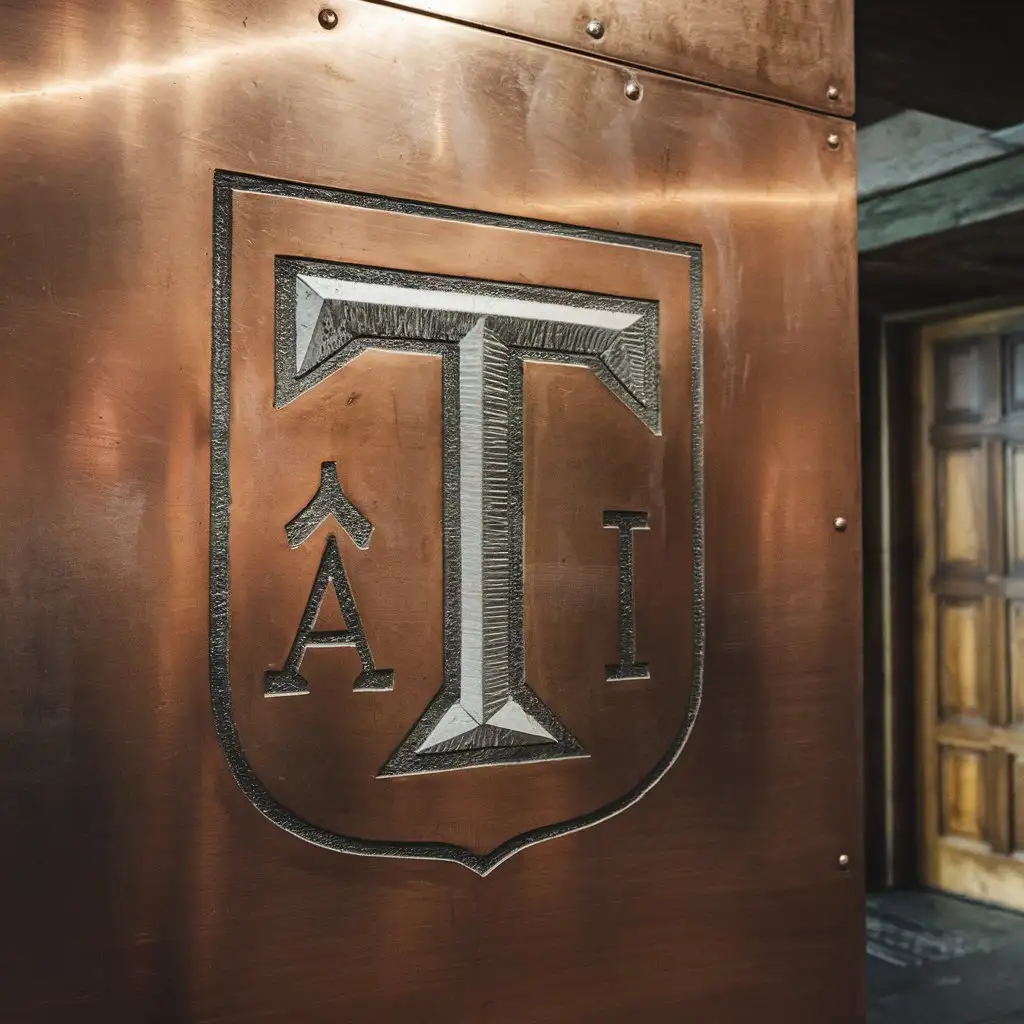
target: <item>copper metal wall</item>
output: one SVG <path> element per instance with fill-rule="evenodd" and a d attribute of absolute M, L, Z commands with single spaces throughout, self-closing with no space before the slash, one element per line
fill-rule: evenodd
<path fill-rule="evenodd" d="M 398 5 L 666 72 L 725 88 L 780 100 L 831 113 L 850 115 L 854 110 L 853 0 L 641 0 L 596 0 L 576 6 L 557 0 L 523 3 L 516 0 L 404 0 Z"/>
<path fill-rule="evenodd" d="M 853 127 L 842 121 L 434 18 L 352 0 L 337 5 L 338 27 L 322 29 L 315 4 L 183 1 L 4 5 L 0 85 L 0 319 L 7 367 L 0 377 L 2 628 L 0 704 L 4 1016 L 12 1021 L 319 1021 L 586 1022 L 638 1020 L 854 1022 L 862 1016 L 859 580 Z M 404 269 L 659 300 L 673 336 L 684 340 L 698 299 L 704 407 L 693 407 L 685 351 L 665 357 L 665 436 L 621 439 L 598 384 L 564 367 L 527 367 L 527 521 L 579 501 L 582 460 L 606 459 L 606 493 L 655 496 L 657 560 L 637 549 L 638 613 L 656 652 L 692 648 L 691 412 L 703 432 L 704 703 L 681 757 L 641 802 L 597 826 L 524 849 L 486 877 L 449 863 L 353 857 L 305 843 L 260 815 L 233 780 L 211 716 L 211 444 L 218 436 L 211 400 L 215 178 L 231 204 L 232 342 L 240 375 L 249 338 L 273 338 L 273 255 L 397 264 Z M 278 703 L 252 691 L 235 701 L 251 755 L 283 804 L 385 838 L 404 827 L 423 838 L 481 846 L 614 797 L 641 772 L 630 752 L 666 744 L 685 702 L 679 694 L 573 707 L 622 717 L 594 729 L 611 766 L 538 810 L 474 772 L 437 775 L 436 805 L 401 806 L 362 782 L 339 796 L 330 752 L 358 759 L 415 704 L 398 683 L 383 717 L 316 721 L 314 696 Z M 353 558 L 352 578 L 379 660 L 409 658 L 407 625 L 423 618 L 414 657 L 440 663 L 440 522 L 417 515 L 439 496 L 438 364 L 368 354 L 336 388 L 352 419 L 323 414 L 317 437 L 367 437 L 351 486 L 406 501 L 373 569 Z M 298 435 L 271 437 L 257 414 L 271 399 L 267 366 L 232 394 L 232 554 L 257 560 L 237 573 L 230 621 L 255 642 L 287 643 L 317 560 L 304 564 L 291 593 L 261 585 L 260 543 L 283 542 L 281 516 L 298 510 L 317 482 L 293 462 Z M 614 581 L 614 534 L 585 535 L 571 518 L 564 536 L 527 542 L 528 648 L 564 676 L 615 659 L 615 612 L 588 612 L 592 581 Z M 349 211 L 304 185 L 470 211 L 418 230 L 401 211 Z M 528 602 L 557 596 L 558 566 L 567 555 L 604 568 L 564 591 L 585 625 L 553 631 Z M 590 250 L 573 228 L 646 240 L 636 251 Z M 833 48 L 837 76 L 849 75 L 849 36 Z M 454 779 L 467 814 L 450 813 L 445 779 Z M 680 268 L 700 253 L 703 295 Z M 352 700 L 350 676 L 316 691 Z M 269 705 L 294 718 L 268 727 Z M 401 373 L 405 399 L 390 402 Z"/>

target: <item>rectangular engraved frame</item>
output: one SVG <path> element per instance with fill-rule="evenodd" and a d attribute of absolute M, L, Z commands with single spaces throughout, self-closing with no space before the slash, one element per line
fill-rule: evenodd
<path fill-rule="evenodd" d="M 452 860 L 484 875 L 525 847 L 597 824 L 631 807 L 655 786 L 677 760 L 693 727 L 702 698 L 705 644 L 703 438 L 703 364 L 702 249 L 698 245 L 482 212 L 218 171 L 214 183 L 212 418 L 211 456 L 210 631 L 211 694 L 218 737 L 236 782 L 258 810 L 286 831 L 326 848 L 368 856 Z M 520 834 L 484 855 L 451 844 L 379 841 L 342 835 L 312 825 L 279 803 L 264 787 L 245 754 L 233 717 L 228 658 L 230 591 L 229 545 L 231 506 L 230 466 L 232 197 L 241 192 L 315 201 L 457 222 L 513 229 L 520 232 L 598 242 L 687 257 L 689 294 L 690 410 L 692 553 L 692 661 L 688 708 L 672 744 L 642 781 L 620 797 L 591 812 Z M 274 342 L 277 403 L 295 396 L 281 385 L 281 346 Z M 287 322 L 287 287 L 276 289 L 275 316 Z M 283 270 L 316 262 L 285 257 L 276 261 L 278 284 Z M 632 301 L 624 295 L 621 300 L 603 296 L 599 301 L 612 306 Z M 495 282 L 480 281 L 483 290 L 512 287 Z M 578 756 L 568 735 L 564 756 Z M 381 774 L 403 774 L 390 763 Z M 445 628 L 445 647 L 451 644 L 450 631 Z M 566 289 L 538 288 L 536 292 L 562 291 Z"/>

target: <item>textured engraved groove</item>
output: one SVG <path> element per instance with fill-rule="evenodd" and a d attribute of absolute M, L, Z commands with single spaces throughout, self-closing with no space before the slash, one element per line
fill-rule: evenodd
<path fill-rule="evenodd" d="M 605 511 L 603 518 L 603 527 L 618 529 L 619 541 L 619 614 L 620 664 L 606 667 L 606 680 L 617 681 L 650 678 L 649 666 L 636 662 L 636 627 L 634 581 L 634 531 L 650 529 L 646 512 L 620 511 Z"/>
<path fill-rule="evenodd" d="M 629 808 L 653 788 L 677 760 L 691 732 L 701 704 L 705 648 L 703 430 L 703 276 L 701 247 L 677 241 L 617 233 L 216 171 L 213 192 L 213 310 L 210 559 L 210 689 L 215 729 L 234 779 L 255 808 L 275 825 L 314 845 L 355 855 L 442 860 L 457 863 L 485 877 L 523 848 L 601 823 Z M 549 236 L 670 254 L 686 259 L 689 268 L 691 389 L 693 655 L 688 707 L 668 749 L 648 773 L 628 791 L 589 812 L 522 832 L 485 854 L 442 842 L 379 840 L 335 833 L 304 820 L 273 797 L 249 762 L 235 725 L 228 659 L 230 588 L 230 453 L 233 194 L 252 193 L 418 217 L 426 227 L 433 220 L 470 223 L 528 233 L 540 239 Z M 369 346 L 354 340 L 299 378 L 295 372 L 300 364 L 296 347 L 296 269 L 315 275 L 336 274 L 335 265 L 276 258 L 274 407 L 283 407 Z M 445 572 L 459 578 L 458 481 L 458 366 L 452 348 L 424 338 L 403 340 L 375 339 L 372 347 L 442 358 L 443 540 Z M 645 346 L 645 404 L 636 400 L 629 386 L 598 357 L 577 355 L 570 361 L 587 367 L 653 431 L 660 432 L 656 306 L 648 303 Z M 522 364 L 513 358 L 510 379 L 510 552 L 521 552 L 511 563 L 512 594 L 522 593 L 522 463 Z M 636 310 L 634 301 L 500 283 L 436 277 L 431 285 L 440 291 L 475 289 L 482 293 L 563 304 L 574 300 L 612 310 Z M 460 654 L 458 593 L 446 586 L 444 596 L 445 682 L 423 716 L 437 721 L 457 693 Z M 511 603 L 511 679 L 522 677 L 522 608 Z M 392 280 L 392 273 L 375 268 L 348 266 L 343 276 L 369 282 Z M 493 763 L 486 752 L 469 750 L 454 755 L 460 768 Z M 543 706 L 525 686 L 518 699 L 534 717 L 543 714 Z M 556 362 L 570 362 L 556 352 L 522 351 L 522 358 Z M 432 756 L 444 771 L 448 754 Z M 408 750 L 394 758 L 409 763 Z"/>
<path fill-rule="evenodd" d="M 621 384 L 642 404 L 646 404 L 648 399 L 648 390 L 645 371 L 646 367 L 647 349 L 646 326 L 641 319 L 623 330 L 613 342 L 602 352 L 602 358 L 608 369 Z"/>
<path fill-rule="evenodd" d="M 473 730 L 441 741 L 429 748 L 431 754 L 450 754 L 473 750 L 474 751 L 503 748 L 515 748 L 530 744 L 542 744 L 552 742 L 549 736 L 534 736 L 515 730 L 510 730 L 485 724 Z"/>
<path fill-rule="evenodd" d="M 296 279 L 296 310 L 295 325 L 296 347 L 295 370 L 297 374 L 303 372 L 307 362 L 307 358 L 314 336 L 321 328 L 321 317 L 324 310 L 323 298 L 300 276 Z M 322 347 L 322 340 L 318 336 L 316 345 Z M 313 363 L 321 360 L 314 356 Z"/>
<path fill-rule="evenodd" d="M 407 309 L 356 302 L 325 301 L 321 293 L 323 280 L 299 274 L 296 279 L 296 331 L 295 340 L 297 377 L 304 376 L 346 348 L 357 354 L 369 343 L 380 340 L 408 340 L 429 339 L 456 344 L 479 318 L 471 313 L 436 309 Z M 308 341 L 303 331 L 303 325 L 311 320 L 314 324 Z"/>
<path fill-rule="evenodd" d="M 484 723 L 484 627 L 483 514 L 484 495 L 483 490 L 483 432 L 484 420 L 483 397 L 483 339 L 484 321 L 482 317 L 466 335 L 459 346 L 460 474 L 461 584 L 462 659 L 460 704 L 469 714 L 475 727 Z"/>
<path fill-rule="evenodd" d="M 558 322 L 533 321 L 526 323 L 507 317 L 496 317 L 489 320 L 493 330 L 513 347 L 542 349 L 558 352 L 567 356 L 581 354 L 600 355 L 618 338 L 620 331 L 595 326 Z"/>
<path fill-rule="evenodd" d="M 488 328 L 483 330 L 482 399 L 483 421 L 483 561 L 484 599 L 483 606 L 484 666 L 483 721 L 488 722 L 509 699 L 509 668 L 508 661 L 510 585 L 509 581 L 508 478 L 508 400 L 509 396 L 508 351 Z"/>
<path fill-rule="evenodd" d="M 482 316 L 490 330 L 510 348 L 531 350 L 532 358 L 587 366 L 656 433 L 660 431 L 658 372 L 658 317 L 655 303 L 544 290 L 565 302 L 538 301 L 539 289 L 519 289 L 513 296 L 509 286 L 370 268 L 344 267 L 345 277 L 329 277 L 331 265 L 289 260 L 294 276 L 287 284 L 296 306 L 289 313 L 294 332 L 291 356 L 279 351 L 276 404 L 283 406 L 370 347 L 402 348 L 403 341 L 432 345 L 458 344 Z"/>
<path fill-rule="evenodd" d="M 368 549 L 373 528 L 370 522 L 349 500 L 342 490 L 338 477 L 336 463 L 326 462 L 321 465 L 321 480 L 316 493 L 310 501 L 285 527 L 286 535 L 290 546 L 295 549 L 307 540 L 328 518 L 333 517 L 345 530 L 359 549 Z"/>
<path fill-rule="evenodd" d="M 458 698 L 416 745 L 416 754 L 451 754 L 459 751 L 514 747 L 557 742 L 555 735 L 514 699 L 509 675 L 510 603 L 508 406 L 509 402 L 509 349 L 486 325 L 482 316 L 459 343 L 459 482 L 461 617 L 461 664 Z"/>
<path fill-rule="evenodd" d="M 446 287 L 440 278 L 433 279 L 437 286 L 425 293 L 421 288 L 380 282 L 393 279 L 388 271 L 381 271 L 382 276 L 376 279 L 368 277 L 323 278 L 300 274 L 298 279 L 314 290 L 321 298 L 341 301 L 348 305 L 366 304 L 378 307 L 390 307 L 400 310 L 440 310 L 471 313 L 475 319 L 482 315 L 491 318 L 510 315 L 516 318 L 581 324 L 618 331 L 628 326 L 636 317 L 632 311 L 576 302 L 562 304 L 526 297 L 530 289 L 510 286 L 463 290 L 458 279 L 446 279 L 456 283 Z M 424 279 L 426 275 L 406 274 L 405 279 L 411 283 L 415 279 Z M 543 289 L 547 297 L 558 294 L 554 289 Z"/>

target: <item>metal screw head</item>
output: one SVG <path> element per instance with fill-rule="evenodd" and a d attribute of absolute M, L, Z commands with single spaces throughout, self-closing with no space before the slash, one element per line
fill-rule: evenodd
<path fill-rule="evenodd" d="M 827 98 L 831 101 L 837 101 L 840 97 L 840 90 L 835 86 L 833 85 L 828 87 L 827 92 Z"/>
<path fill-rule="evenodd" d="M 318 20 L 321 27 L 327 30 L 334 29 L 338 24 L 339 19 L 336 11 L 330 8 L 322 8 L 318 15 Z"/>
<path fill-rule="evenodd" d="M 841 516 L 834 517 L 833 523 L 834 529 L 838 532 L 843 532 L 847 529 L 848 523 L 846 518 Z"/>
<path fill-rule="evenodd" d="M 840 143 L 840 138 L 838 134 L 834 133 L 830 133 L 827 137 L 827 144 L 829 148 L 834 150 L 839 148 Z"/>
<path fill-rule="evenodd" d="M 641 99 L 642 95 L 642 86 L 634 79 L 630 79 L 627 83 L 624 91 L 627 98 L 633 101 L 637 101 Z"/>
<path fill-rule="evenodd" d="M 597 19 L 591 19 L 587 24 L 586 29 L 587 33 L 594 39 L 600 39 L 603 37 L 605 30 L 603 23 Z"/>
<path fill-rule="evenodd" d="M 849 867 L 850 863 L 850 856 L 844 853 L 839 856 L 838 861 L 839 866 L 841 869 L 845 869 Z"/>

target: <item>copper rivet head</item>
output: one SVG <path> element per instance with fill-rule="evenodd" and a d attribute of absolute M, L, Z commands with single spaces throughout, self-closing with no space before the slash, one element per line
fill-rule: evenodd
<path fill-rule="evenodd" d="M 338 15 L 336 11 L 329 8 L 324 8 L 320 10 L 318 17 L 319 24 L 325 29 L 329 30 L 335 28 L 338 23 Z"/>
<path fill-rule="evenodd" d="M 827 137 L 827 144 L 829 148 L 834 150 L 838 148 L 840 144 L 840 139 L 837 133 L 830 133 Z"/>
<path fill-rule="evenodd" d="M 834 85 L 828 87 L 827 92 L 827 98 L 831 101 L 837 101 L 840 97 L 840 93 L 838 88 Z"/>
<path fill-rule="evenodd" d="M 630 78 L 625 87 L 625 94 L 628 99 L 635 101 L 639 100 L 642 95 L 642 88 L 636 80 Z"/>
<path fill-rule="evenodd" d="M 841 516 L 834 517 L 833 523 L 835 530 L 839 532 L 844 532 L 847 528 L 848 524 L 846 518 Z"/>
<path fill-rule="evenodd" d="M 591 19 L 587 24 L 586 29 L 587 33 L 594 39 L 600 39 L 603 37 L 605 30 L 603 23 L 597 19 Z"/>
<path fill-rule="evenodd" d="M 838 861 L 840 868 L 844 869 L 849 867 L 850 861 L 850 856 L 844 853 L 839 856 Z"/>

